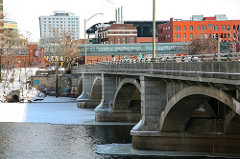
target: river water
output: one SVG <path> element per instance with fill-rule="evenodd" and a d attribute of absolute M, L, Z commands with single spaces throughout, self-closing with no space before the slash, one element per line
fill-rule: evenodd
<path fill-rule="evenodd" d="M 3 159 L 70 159 L 81 159 L 104 158 L 125 158 L 120 156 L 116 157 L 112 156 L 100 155 L 96 154 L 93 149 L 94 145 L 102 144 L 123 143 L 131 143 L 131 138 L 129 132 L 132 126 L 118 126 L 96 125 L 92 126 L 86 125 L 55 125 L 49 124 L 27 123 L 0 123 L 0 158 Z"/>
<path fill-rule="evenodd" d="M 168 158 L 192 158 L 192 154 L 182 157 L 173 153 L 169 155 L 168 152 L 155 152 L 151 151 L 145 152 L 140 151 L 136 152 L 134 149 L 135 154 L 131 154 L 131 140 L 130 131 L 134 125 L 134 123 L 130 124 L 122 123 L 98 123 L 94 122 L 94 113 L 93 109 L 81 109 L 77 108 L 77 103 L 71 100 L 73 99 L 61 98 L 56 99 L 49 97 L 42 102 L 38 103 L 0 103 L 0 159 L 133 159 Z M 205 156 L 199 156 L 193 158 L 209 158 Z M 111 153 L 113 149 L 117 153 Z M 119 154 L 120 149 L 124 151 Z M 158 155 L 151 155 L 154 153 Z M 144 155 L 139 155 L 141 153 Z"/>
<path fill-rule="evenodd" d="M 3 159 L 70 159 L 121 158 L 127 158 L 125 157 L 110 155 L 100 155 L 94 152 L 94 147 L 97 145 L 124 143 L 131 143 L 130 131 L 134 124 L 128 125 L 115 124 L 115 125 L 104 123 L 106 124 L 98 124 L 94 122 L 94 113 L 93 109 L 81 109 L 77 108 L 77 104 L 74 100 L 66 98 L 61 98 L 47 97 L 45 100 L 37 103 L 0 103 L 0 158 Z"/>

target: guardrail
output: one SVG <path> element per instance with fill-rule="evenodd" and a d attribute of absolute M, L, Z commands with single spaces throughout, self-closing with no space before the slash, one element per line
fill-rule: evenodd
<path fill-rule="evenodd" d="M 102 65 L 115 64 L 134 63 L 154 63 L 173 62 L 202 62 L 221 61 L 240 61 L 240 52 L 236 53 L 229 53 L 211 54 L 207 54 L 191 55 L 187 55 L 179 56 L 175 55 L 163 56 L 155 58 L 156 59 L 150 58 L 146 58 L 130 59 L 126 59 L 110 61 L 107 61 L 95 63 L 89 64 L 92 65 Z"/>

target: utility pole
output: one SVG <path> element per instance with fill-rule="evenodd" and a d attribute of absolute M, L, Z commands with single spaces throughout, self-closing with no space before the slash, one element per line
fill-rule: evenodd
<path fill-rule="evenodd" d="M 97 13 L 95 14 L 89 18 L 88 19 L 84 19 L 84 43 L 85 57 L 85 63 L 86 65 L 88 61 L 87 58 L 87 45 L 86 32 L 86 23 L 91 19 L 97 15 L 103 15 L 103 13 Z"/>
<path fill-rule="evenodd" d="M 156 45 L 155 47 L 156 39 L 156 15 L 155 11 L 156 5 L 155 7 L 156 1 L 157 0 L 153 0 L 153 53 L 152 55 L 153 61 L 156 57 L 156 49 L 155 51 Z"/>
<path fill-rule="evenodd" d="M 59 95 L 58 94 L 58 71 L 59 65 L 55 66 L 57 67 L 56 70 L 56 94 L 55 92 L 56 95 L 56 99 Z M 57 63 L 58 65 L 58 62 Z"/>

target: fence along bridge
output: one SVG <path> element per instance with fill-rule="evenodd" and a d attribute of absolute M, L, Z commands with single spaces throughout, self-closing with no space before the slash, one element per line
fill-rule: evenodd
<path fill-rule="evenodd" d="M 219 55 L 209 55 L 198 57 L 198 59 L 190 61 L 179 60 L 168 62 L 161 59 L 156 59 L 137 61 L 128 60 L 124 62 L 117 61 L 88 65 L 77 66 L 72 69 L 72 73 L 76 78 L 75 86 L 78 87 L 81 94 L 78 99 L 80 107 L 96 106 L 95 113 L 95 121 L 115 121 L 138 122 L 135 127 L 131 130 L 132 140 L 132 148 L 140 150 L 144 149 L 153 150 L 184 151 L 191 151 L 221 153 L 240 153 L 240 115 L 240 92 L 240 70 L 239 53 L 235 53 L 230 55 L 223 54 Z"/>

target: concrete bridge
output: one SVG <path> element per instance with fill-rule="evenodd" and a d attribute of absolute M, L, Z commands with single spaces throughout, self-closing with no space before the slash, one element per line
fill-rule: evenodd
<path fill-rule="evenodd" d="M 240 102 L 240 62 L 236 61 L 208 61 L 206 62 L 162 62 L 113 64 L 91 65 L 84 65 L 72 68 L 72 73 L 77 77 L 75 84 L 81 90 L 81 94 L 78 98 L 80 107 L 97 106 L 95 110 L 96 114 L 95 121 L 113 121 L 118 122 L 122 121 L 133 122 L 139 122 L 131 131 L 132 139 L 132 148 L 140 150 L 157 150 L 180 151 L 191 151 L 221 153 L 240 153 Z"/>

